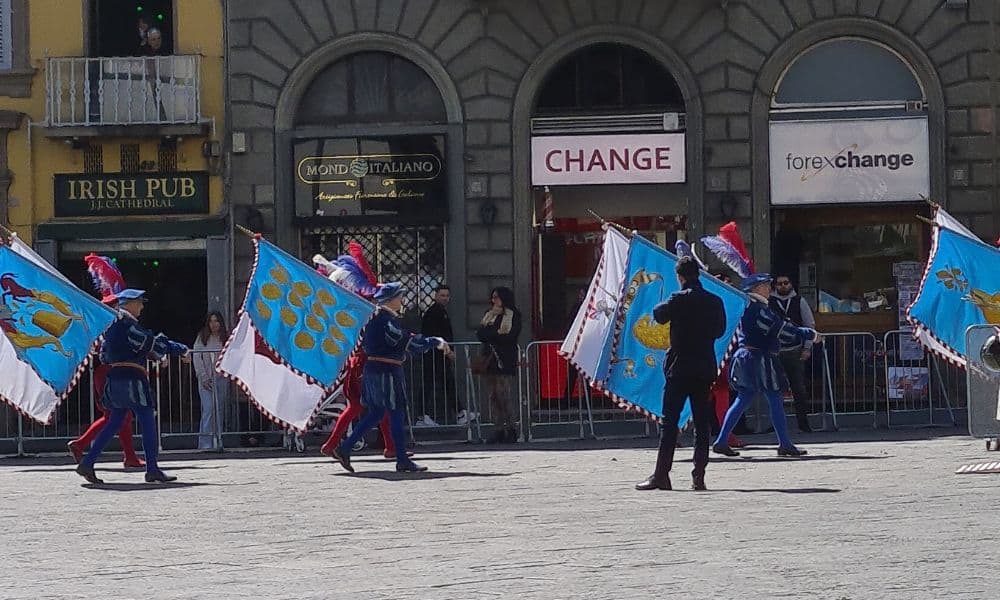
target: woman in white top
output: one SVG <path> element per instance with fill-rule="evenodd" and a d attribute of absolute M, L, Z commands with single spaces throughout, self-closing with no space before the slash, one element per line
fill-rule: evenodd
<path fill-rule="evenodd" d="M 228 381 L 215 371 L 215 362 L 227 339 L 228 335 L 223 317 L 219 312 L 213 311 L 208 314 L 205 325 L 194 342 L 191 354 L 195 372 L 198 382 L 198 387 L 201 403 L 201 414 L 198 449 L 215 449 L 217 445 L 216 433 L 222 431 L 217 425 L 223 407 L 227 405 L 229 388 Z"/>

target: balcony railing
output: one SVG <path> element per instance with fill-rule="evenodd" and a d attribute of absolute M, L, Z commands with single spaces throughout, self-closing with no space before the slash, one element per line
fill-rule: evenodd
<path fill-rule="evenodd" d="M 156 125 L 195 124 L 200 122 L 200 57 L 192 54 L 148 57 L 51 58 L 47 60 L 46 84 L 46 106 L 48 126 Z"/>

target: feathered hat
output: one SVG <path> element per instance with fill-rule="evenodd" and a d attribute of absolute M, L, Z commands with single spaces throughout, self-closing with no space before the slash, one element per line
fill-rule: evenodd
<path fill-rule="evenodd" d="M 95 290 L 101 294 L 101 302 L 114 307 L 119 299 L 118 295 L 126 289 L 126 285 L 120 271 L 109 258 L 91 253 L 84 258 L 87 269 L 91 277 Z"/>
<path fill-rule="evenodd" d="M 708 236 L 701 238 L 701 242 L 724 264 L 738 274 L 741 279 L 746 279 L 755 272 L 753 261 L 749 256 L 737 226 L 735 222 L 729 222 L 721 227 L 717 236 Z"/>
<path fill-rule="evenodd" d="M 359 243 L 353 241 L 348 244 L 348 254 L 340 256 L 333 262 L 318 254 L 313 257 L 313 261 L 318 271 L 332 281 L 353 292 L 370 299 L 374 296 L 377 290 L 377 278 L 364 256 L 363 249 Z"/>

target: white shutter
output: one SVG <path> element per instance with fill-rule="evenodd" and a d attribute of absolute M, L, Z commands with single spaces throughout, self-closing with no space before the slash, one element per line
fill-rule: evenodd
<path fill-rule="evenodd" d="M 10 70 L 12 66 L 11 20 L 11 0 L 0 0 L 0 70 Z"/>

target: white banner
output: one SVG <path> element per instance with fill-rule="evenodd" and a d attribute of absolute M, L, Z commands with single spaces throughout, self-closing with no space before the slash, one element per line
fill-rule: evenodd
<path fill-rule="evenodd" d="M 778 121 L 770 123 L 770 165 L 771 203 L 777 205 L 835 203 L 861 203 L 903 201 L 920 201 L 921 195 L 929 197 L 929 152 L 927 119 L 923 117 L 912 118 L 806 121 Z"/>
<path fill-rule="evenodd" d="M 579 136 L 544 136 L 532 138 L 532 185 L 547 185 L 635 184 L 640 183 L 683 183 L 685 179 L 685 135 L 681 133 Z"/>
<path fill-rule="evenodd" d="M 573 324 L 559 351 L 565 357 L 590 381 L 594 379 L 598 369 L 602 353 L 613 330 L 615 311 L 624 281 L 630 242 L 623 234 L 612 227 L 607 227 L 602 256 L 597 270 L 591 281 L 585 300 L 574 319 Z"/>

